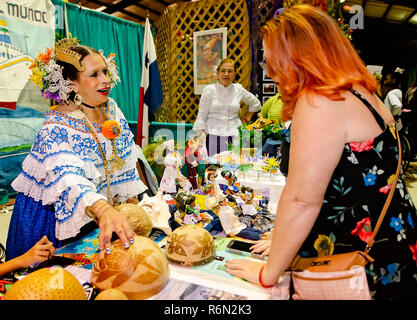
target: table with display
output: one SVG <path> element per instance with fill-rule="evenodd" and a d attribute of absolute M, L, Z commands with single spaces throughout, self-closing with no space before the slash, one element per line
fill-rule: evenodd
<path fill-rule="evenodd" d="M 164 289 L 148 299 L 161 300 L 242 300 L 246 299 L 253 300 L 265 300 L 271 298 L 271 289 L 266 289 L 230 275 L 225 270 L 225 262 L 230 259 L 242 259 L 246 258 L 253 259 L 249 254 L 238 254 L 227 251 L 227 245 L 233 238 L 214 235 L 215 245 L 215 259 L 204 265 L 185 267 L 169 262 L 170 278 Z M 82 283 L 88 299 L 92 301 L 99 292 L 91 283 L 91 274 L 94 263 L 99 254 L 98 243 L 98 236 L 99 230 L 98 228 L 76 241 L 56 250 L 55 255 L 76 260 L 72 264 L 63 266 L 70 272 Z M 268 207 L 271 212 L 275 213 L 279 198 L 285 183 L 283 175 L 238 175 L 241 185 L 250 186 L 255 190 L 268 189 L 270 199 Z M 0 278 L 0 299 L 14 282 L 22 278 L 31 272 L 31 268 L 15 272 L 10 275 Z M 158 229 L 153 229 L 150 238 L 157 243 L 160 248 L 164 250 L 167 237 L 165 233 Z M 224 184 L 228 183 L 219 174 L 215 181 Z M 251 241 L 240 238 L 240 240 Z"/>
<path fill-rule="evenodd" d="M 227 245 L 232 238 L 214 236 L 216 249 L 215 259 L 204 265 L 185 267 L 169 262 L 170 278 L 164 289 L 148 299 L 153 300 L 265 300 L 271 298 L 271 290 L 263 288 L 228 274 L 225 270 L 225 262 L 229 259 L 241 259 L 246 258 L 255 259 L 248 255 L 231 253 L 226 250 Z M 91 283 L 91 274 L 94 263 L 98 255 L 98 228 L 80 239 L 56 250 L 55 255 L 61 257 L 74 259 L 73 264 L 61 266 L 70 272 L 80 281 L 86 293 L 87 299 L 93 300 L 99 292 Z M 30 269 L 16 271 L 11 275 L 0 278 L 0 299 L 13 283 L 30 273 Z M 166 234 L 155 228 L 149 237 L 164 251 L 166 241 Z"/>

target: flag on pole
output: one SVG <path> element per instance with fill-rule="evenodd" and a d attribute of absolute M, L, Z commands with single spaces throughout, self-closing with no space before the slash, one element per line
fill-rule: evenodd
<path fill-rule="evenodd" d="M 149 19 L 146 18 L 143 47 L 142 64 L 142 70 L 139 105 L 137 133 L 137 144 L 142 147 L 144 147 L 148 144 L 149 138 L 149 119 L 151 119 L 158 108 L 162 104 L 163 100 L 162 90 L 154 42 L 150 27 Z"/>

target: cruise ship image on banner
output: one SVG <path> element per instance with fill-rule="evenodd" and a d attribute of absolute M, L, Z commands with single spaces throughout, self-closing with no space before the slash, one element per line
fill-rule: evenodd
<path fill-rule="evenodd" d="M 29 66 L 35 61 L 32 57 L 24 53 L 24 51 L 11 43 L 9 32 L 6 19 L 4 17 L 3 11 L 0 11 L 0 107 L 15 110 L 19 96 L 21 92 L 29 80 L 31 72 Z"/>

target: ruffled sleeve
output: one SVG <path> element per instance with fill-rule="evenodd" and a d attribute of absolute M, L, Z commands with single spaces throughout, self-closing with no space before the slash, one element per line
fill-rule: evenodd
<path fill-rule="evenodd" d="M 75 111 L 69 114 L 50 111 L 45 114 L 44 123 L 36 138 L 31 151 L 23 163 L 21 174 L 13 181 L 12 186 L 17 192 L 21 192 L 37 201 L 42 201 L 43 205 L 53 204 L 55 209 L 56 227 L 56 237 L 61 240 L 75 236 L 79 231 L 81 227 L 93 219 L 85 215 L 85 207 L 91 205 L 99 199 L 107 200 L 107 181 L 104 168 L 103 158 L 96 142 L 93 138 L 80 111 Z M 115 170 L 110 176 L 110 183 L 112 194 L 118 202 L 122 202 L 145 191 L 147 188 L 141 180 L 136 167 L 137 160 L 141 155 L 141 151 L 134 142 L 133 135 L 126 120 L 114 101 L 110 99 L 108 106 L 109 118 L 119 122 L 122 132 L 116 140 L 117 155 L 124 160 L 124 166 L 119 170 Z M 112 157 L 112 142 L 104 137 L 101 130 L 101 125 L 94 123 L 98 139 L 108 160 Z M 108 167 L 112 167 L 111 160 Z"/>
<path fill-rule="evenodd" d="M 75 236 L 83 225 L 93 220 L 85 215 L 85 207 L 100 199 L 107 199 L 99 193 L 96 187 L 102 179 L 102 175 L 94 165 L 94 156 L 91 151 L 91 141 L 82 130 L 82 123 L 73 122 L 74 128 L 69 127 L 67 122 L 60 122 L 63 118 L 58 114 L 46 116 L 43 127 L 39 132 L 32 147 L 31 151 L 22 164 L 22 173 L 13 181 L 12 186 L 17 192 L 21 192 L 37 201 L 41 201 L 43 205 L 53 204 L 55 209 L 56 224 L 56 237 L 61 240 Z"/>

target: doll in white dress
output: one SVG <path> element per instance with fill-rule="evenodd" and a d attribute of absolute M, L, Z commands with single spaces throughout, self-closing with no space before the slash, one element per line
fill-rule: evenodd
<path fill-rule="evenodd" d="M 183 164 L 181 157 L 178 151 L 175 150 L 174 140 L 170 139 L 164 143 L 167 153 L 164 160 L 165 168 L 160 184 L 159 191 L 166 193 L 176 194 L 177 192 L 176 183 L 176 179 L 182 176 L 180 169 Z"/>

